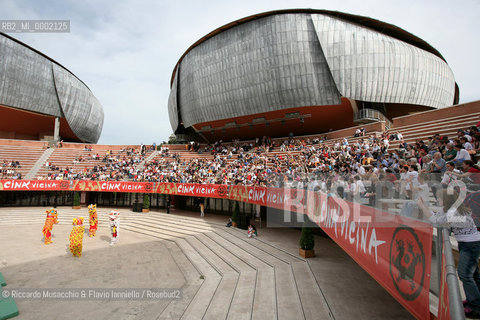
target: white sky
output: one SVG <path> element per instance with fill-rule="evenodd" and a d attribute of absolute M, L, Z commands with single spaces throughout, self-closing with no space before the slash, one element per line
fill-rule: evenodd
<path fill-rule="evenodd" d="M 71 21 L 71 32 L 64 34 L 10 34 L 14 37 L 39 50 L 66 67 L 87 84 L 104 107 L 105 121 L 99 144 L 147 144 L 167 140 L 172 131 L 168 118 L 167 107 L 171 74 L 175 64 L 188 47 L 206 34 L 222 25 L 246 16 L 266 11 L 291 8 L 308 8 L 334 10 L 366 16 L 396 25 L 428 42 L 444 56 L 453 72 L 460 89 L 460 102 L 468 102 L 480 99 L 480 87 L 477 79 L 480 74 L 480 0 L 431 0 L 427 1 L 347 0 L 320 1 L 296 0 L 244 0 L 240 1 L 220 0 L 157 0 L 84 0 L 80 1 L 66 0 L 0 0 L 0 19 L 65 19 Z"/>

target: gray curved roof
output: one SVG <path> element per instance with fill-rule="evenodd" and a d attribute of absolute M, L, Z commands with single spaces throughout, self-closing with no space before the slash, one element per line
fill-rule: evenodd
<path fill-rule="evenodd" d="M 238 20 L 216 30 L 201 39 L 191 46 L 180 59 L 173 73 L 169 106 L 169 116 L 174 132 L 181 121 L 187 127 L 200 123 L 295 107 L 339 104 L 341 96 L 356 100 L 383 103 L 411 104 L 439 108 L 451 105 L 455 102 L 455 81 L 452 72 L 440 54 L 424 41 L 397 27 L 369 18 L 322 10 L 301 9 L 268 12 Z"/>
<path fill-rule="evenodd" d="M 103 127 L 104 115 L 102 106 L 87 86 L 71 72 L 56 62 L 40 52 L 5 34 L 0 33 L 0 85 L 0 104 L 10 107 L 58 117 L 65 118 L 73 132 L 82 142 L 96 143 L 99 139 Z"/>
<path fill-rule="evenodd" d="M 268 16 L 273 15 L 293 13 L 300 14 L 320 14 L 327 15 L 357 24 L 358 24 L 384 34 L 413 45 L 431 53 L 445 60 L 439 51 L 422 39 L 410 33 L 403 29 L 396 26 L 373 18 L 336 11 L 318 9 L 300 8 L 298 9 L 292 9 L 274 10 L 256 14 L 233 21 L 214 30 L 203 37 L 190 46 L 181 57 L 174 68 L 171 80 L 172 84 L 178 66 L 186 54 L 198 45 L 222 32 L 247 22 Z"/>

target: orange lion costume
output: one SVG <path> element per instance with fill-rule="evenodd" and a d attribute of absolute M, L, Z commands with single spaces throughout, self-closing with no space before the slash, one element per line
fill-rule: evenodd
<path fill-rule="evenodd" d="M 53 242 L 51 239 L 53 226 L 54 224 L 58 224 L 58 214 L 56 210 L 54 209 L 49 209 L 51 210 L 46 210 L 47 216 L 42 232 L 44 236 L 45 240 L 45 244 L 49 244 Z"/>
<path fill-rule="evenodd" d="M 73 227 L 70 236 L 70 243 L 69 247 L 71 252 L 72 252 L 73 256 L 81 257 L 82 253 L 82 246 L 83 242 L 84 228 L 83 224 L 84 218 L 82 217 L 78 217 L 73 219 Z"/>
<path fill-rule="evenodd" d="M 89 216 L 89 222 L 90 226 L 89 231 L 89 235 L 90 237 L 94 237 L 96 233 L 98 226 L 98 217 L 97 213 L 96 204 L 91 204 L 88 206 Z"/>

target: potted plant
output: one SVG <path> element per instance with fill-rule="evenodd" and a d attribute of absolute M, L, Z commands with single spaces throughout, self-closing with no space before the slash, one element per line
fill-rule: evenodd
<path fill-rule="evenodd" d="M 236 227 L 238 226 L 239 216 L 239 211 L 240 211 L 238 202 L 236 200 L 234 210 L 232 216 L 232 227 Z"/>
<path fill-rule="evenodd" d="M 304 258 L 308 258 L 315 257 L 314 246 L 315 245 L 314 240 L 314 236 L 312 230 L 312 228 L 307 225 L 307 221 L 303 225 L 300 239 L 299 244 L 300 244 L 299 255 Z"/>
<path fill-rule="evenodd" d="M 143 212 L 149 212 L 150 202 L 150 196 L 148 194 L 144 194 L 143 201 L 142 213 Z"/>
<path fill-rule="evenodd" d="M 79 192 L 74 192 L 73 199 L 73 207 L 71 208 L 76 209 L 80 209 L 80 196 Z"/>

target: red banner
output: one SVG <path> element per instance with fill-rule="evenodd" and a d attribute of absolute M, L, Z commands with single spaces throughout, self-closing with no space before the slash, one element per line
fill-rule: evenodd
<path fill-rule="evenodd" d="M 102 181 L 56 181 L 0 180 L 0 190 L 25 190 L 30 191 L 41 190 L 119 192 L 152 193 L 228 199 L 282 209 L 288 211 L 306 214 L 319 226 L 346 252 L 412 314 L 419 319 L 429 319 L 429 294 L 432 236 L 433 229 L 431 225 L 411 219 L 391 214 L 369 207 L 328 196 L 324 193 L 302 190 L 244 186 L 237 185 L 233 186 L 210 184 L 153 183 Z"/>
<path fill-rule="evenodd" d="M 64 190 L 71 190 L 69 181 L 43 180 L 0 180 L 0 190 L 23 191 L 34 191 L 43 190 L 47 191 Z"/>
<path fill-rule="evenodd" d="M 154 193 L 190 196 L 202 197 L 219 198 L 228 198 L 228 186 L 224 185 L 212 184 L 196 184 L 174 183 L 157 183 L 155 189 Z"/>
<path fill-rule="evenodd" d="M 154 189 L 154 183 L 134 182 L 125 182 L 121 181 L 117 182 L 113 181 L 87 181 L 77 180 L 79 181 L 74 181 L 71 190 L 78 191 L 89 191 L 112 192 L 123 192 L 146 193 L 152 193 Z"/>
<path fill-rule="evenodd" d="M 437 320 L 451 320 L 450 313 L 449 302 L 448 289 L 448 285 L 446 277 L 447 276 L 446 263 L 445 250 L 445 246 L 442 245 L 442 255 L 441 272 L 440 291 L 438 307 L 438 313 Z"/>
<path fill-rule="evenodd" d="M 375 208 L 353 203 L 339 198 L 330 197 L 323 193 L 313 192 L 308 192 L 307 210 L 309 218 L 322 228 L 332 239 L 414 316 L 418 319 L 428 319 L 430 314 L 429 309 L 429 296 L 432 236 L 433 232 L 432 226 L 426 223 L 380 211 Z"/>

